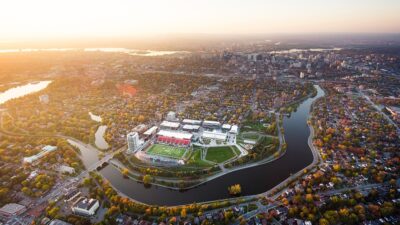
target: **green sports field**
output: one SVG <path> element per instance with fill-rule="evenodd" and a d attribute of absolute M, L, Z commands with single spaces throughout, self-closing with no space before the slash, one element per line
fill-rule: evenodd
<path fill-rule="evenodd" d="M 218 163 L 224 162 L 234 157 L 235 155 L 235 153 L 231 146 L 223 146 L 219 147 L 211 147 L 207 149 L 206 160 Z"/>
<path fill-rule="evenodd" d="M 186 150 L 186 148 L 172 146 L 160 144 L 153 144 L 147 151 L 147 153 L 153 155 L 157 155 L 171 158 L 180 159 L 184 154 Z"/>

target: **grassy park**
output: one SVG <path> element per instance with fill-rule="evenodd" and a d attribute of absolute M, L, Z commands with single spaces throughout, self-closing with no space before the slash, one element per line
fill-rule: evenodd
<path fill-rule="evenodd" d="M 236 156 L 234 149 L 230 146 L 220 146 L 218 147 L 211 147 L 207 149 L 206 160 L 211 161 L 217 163 L 221 163 L 226 161 Z"/>

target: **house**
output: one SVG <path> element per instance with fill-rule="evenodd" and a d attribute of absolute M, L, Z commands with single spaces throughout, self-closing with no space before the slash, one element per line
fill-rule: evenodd
<path fill-rule="evenodd" d="M 71 208 L 74 213 L 78 215 L 87 216 L 91 216 L 95 215 L 96 211 L 99 207 L 99 201 L 95 199 L 90 199 L 83 197 L 81 197 Z"/>

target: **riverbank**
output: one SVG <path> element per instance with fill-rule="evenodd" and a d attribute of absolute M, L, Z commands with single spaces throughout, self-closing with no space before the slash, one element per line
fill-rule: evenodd
<path fill-rule="evenodd" d="M 307 124 L 308 127 L 310 131 L 310 134 L 307 140 L 307 143 L 311 151 L 313 156 L 313 160 L 312 163 L 296 173 L 292 175 L 277 185 L 273 188 L 261 194 L 260 196 L 271 197 L 274 199 L 282 193 L 287 185 L 294 181 L 301 176 L 302 176 L 311 171 L 315 166 L 319 165 L 322 161 L 322 159 L 319 150 L 315 147 L 313 143 L 314 135 L 314 128 L 311 123 L 308 122 L 312 119 L 310 114 L 307 119 Z M 312 111 L 315 101 L 324 96 L 324 95 L 315 99 L 310 108 L 310 112 Z M 281 190 L 279 191 L 276 193 L 277 190 Z M 274 194 L 274 196 L 270 195 Z"/>

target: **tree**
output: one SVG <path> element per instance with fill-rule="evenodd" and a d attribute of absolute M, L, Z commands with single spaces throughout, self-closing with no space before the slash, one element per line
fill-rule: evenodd
<path fill-rule="evenodd" d="M 327 219 L 323 218 L 322 217 L 319 221 L 319 225 L 329 225 L 329 221 Z"/>
<path fill-rule="evenodd" d="M 311 194 L 306 194 L 306 202 L 311 203 L 313 202 L 313 195 Z"/>
<path fill-rule="evenodd" d="M 0 199 L 5 199 L 9 191 L 9 189 L 7 188 L 0 188 Z"/>
<path fill-rule="evenodd" d="M 145 117 L 143 115 L 139 115 L 138 120 L 138 122 L 143 123 L 145 121 Z"/>
<path fill-rule="evenodd" d="M 51 218 L 55 218 L 57 216 L 60 209 L 59 207 L 51 207 L 53 208 L 48 208 L 47 213 L 47 215 Z"/>
<path fill-rule="evenodd" d="M 187 215 L 186 208 L 183 208 L 180 213 L 180 214 L 182 218 L 186 218 Z"/>
<path fill-rule="evenodd" d="M 240 184 L 237 184 L 233 185 L 229 187 L 228 188 L 229 194 L 234 195 L 239 195 L 241 192 L 241 188 Z"/>
<path fill-rule="evenodd" d="M 32 193 L 31 189 L 27 187 L 24 187 L 20 190 L 26 195 L 31 195 Z"/>
<path fill-rule="evenodd" d="M 143 178 L 143 183 L 146 185 L 150 184 L 152 180 L 152 177 L 150 175 L 146 174 Z"/>
<path fill-rule="evenodd" d="M 124 168 L 121 172 L 124 177 L 127 178 L 129 174 L 129 170 L 126 168 Z"/>
<path fill-rule="evenodd" d="M 91 185 L 92 183 L 92 182 L 91 178 L 85 178 L 83 181 L 83 185 L 87 187 Z"/>

